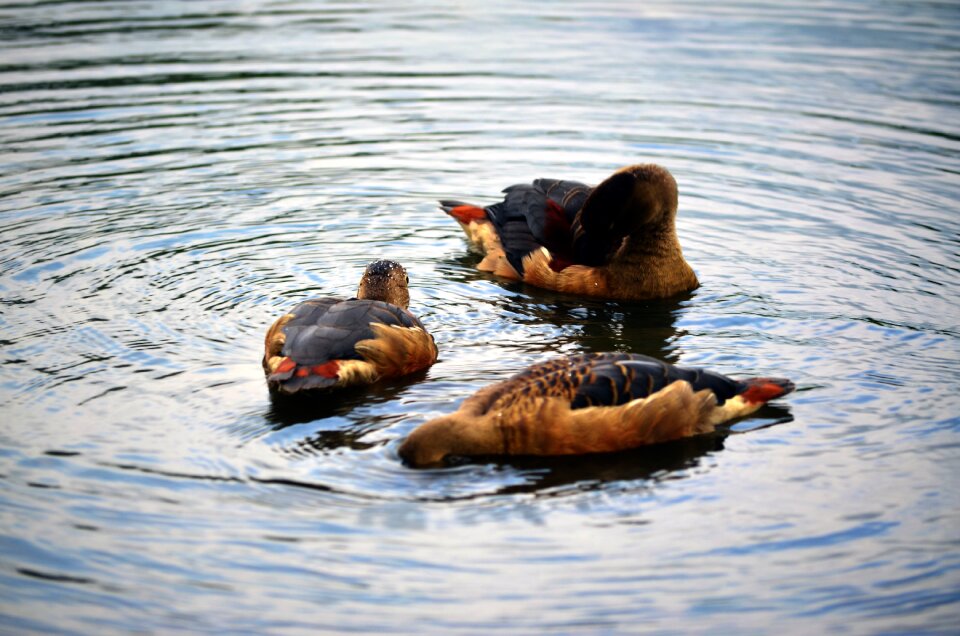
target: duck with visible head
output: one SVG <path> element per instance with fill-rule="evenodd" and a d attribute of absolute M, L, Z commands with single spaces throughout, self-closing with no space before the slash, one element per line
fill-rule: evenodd
<path fill-rule="evenodd" d="M 508 187 L 503 201 L 484 208 L 456 201 L 441 201 L 441 208 L 459 222 L 472 244 L 483 252 L 484 257 L 478 266 L 480 270 L 552 290 L 608 299 L 637 300 L 665 298 L 696 289 L 699 285 L 696 275 L 683 257 L 675 226 L 678 198 L 677 182 L 665 168 L 651 163 L 624 167 L 594 188 L 575 181 L 543 179 Z"/>
<path fill-rule="evenodd" d="M 778 378 L 752 378 L 737 380 L 702 369 L 680 367 L 642 355 L 613 352 L 564 357 L 537 364 L 508 379 L 485 388 L 465 400 L 456 412 L 429 421 L 416 428 L 399 447 L 399 454 L 407 464 L 416 467 L 442 465 L 448 457 L 495 456 L 499 455 L 556 456 L 619 451 L 711 432 L 722 423 L 751 414 L 768 401 L 794 391 L 793 382 Z"/>
<path fill-rule="evenodd" d="M 418 319 L 407 310 L 409 302 L 408 277 L 404 268 L 394 261 L 380 260 L 370 264 L 365 270 L 355 299 L 323 298 L 304 301 L 275 321 L 266 334 L 263 366 L 271 392 L 288 395 L 310 390 L 329 389 L 373 383 L 381 379 L 403 376 L 428 367 L 437 360 L 438 352 L 434 340 Z"/>

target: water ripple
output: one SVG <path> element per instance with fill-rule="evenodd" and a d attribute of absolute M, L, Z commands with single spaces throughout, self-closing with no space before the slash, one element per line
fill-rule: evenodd
<path fill-rule="evenodd" d="M 772 623 L 789 630 L 949 632 L 958 600 L 956 477 L 960 255 L 957 13 L 950 2 L 702 3 L 485 3 L 219 2 L 121 3 L 54 0 L 0 5 L 0 409 L 0 519 L 1 587 L 9 601 L 0 623 L 12 631 L 402 631 L 410 623 L 432 632 L 661 630 L 767 632 Z M 791 398 L 716 436 L 604 457 L 471 464 L 435 471 L 409 471 L 395 454 L 400 437 L 488 383 L 556 354 L 613 349 L 634 351 L 737 375 L 787 375 L 799 384 Z M 665 164 L 680 184 L 679 237 L 704 286 L 688 296 L 663 302 L 611 303 L 565 297 L 479 274 L 458 228 L 435 208 L 440 197 L 492 203 L 509 184 L 553 175 L 597 183 L 616 167 L 641 160 Z M 343 395 L 335 403 L 271 403 L 259 368 L 263 330 L 292 304 L 315 294 L 351 296 L 364 265 L 375 257 L 396 258 L 411 272 L 412 309 L 436 336 L 441 360 L 422 375 Z"/>

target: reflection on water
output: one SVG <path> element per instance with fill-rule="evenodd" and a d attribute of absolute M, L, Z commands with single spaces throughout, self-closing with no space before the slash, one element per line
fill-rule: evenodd
<path fill-rule="evenodd" d="M 698 459 L 708 453 L 723 450 L 722 435 L 708 435 L 664 444 L 656 449 L 644 448 L 624 452 L 576 457 L 540 458 L 516 458 L 509 461 L 510 466 L 528 474 L 528 481 L 522 484 L 511 484 L 498 491 L 497 495 L 507 495 L 521 493 L 533 493 L 543 497 L 553 497 L 574 492 L 609 488 L 609 484 L 621 481 L 649 480 L 667 477 L 681 470 L 695 468 L 698 464 Z"/>
<path fill-rule="evenodd" d="M 201 2 L 20 2 L 0 4 L 0 409 L 0 625 L 9 632 L 401 632 L 578 631 L 792 631 L 948 633 L 956 622 L 960 585 L 957 535 L 958 331 L 959 15 L 950 2 L 704 3 L 470 3 Z M 472 462 L 442 470 L 409 471 L 395 451 L 403 435 L 488 384 L 556 354 L 624 349 L 736 375 L 784 375 L 798 383 L 796 394 L 717 435 L 603 457 Z M 439 198 L 495 202 L 504 186 L 544 176 L 597 182 L 619 166 L 645 160 L 667 165 L 680 183 L 679 238 L 703 285 L 689 296 L 644 304 L 575 299 L 480 274 L 456 224 L 435 208 Z M 327 399 L 272 401 L 259 364 L 263 331 L 284 308 L 315 294 L 352 295 L 362 266 L 380 256 L 403 262 L 411 277 L 411 308 L 437 338 L 441 360 L 424 374 Z"/>

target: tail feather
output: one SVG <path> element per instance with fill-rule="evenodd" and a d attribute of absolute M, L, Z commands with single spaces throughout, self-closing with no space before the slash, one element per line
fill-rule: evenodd
<path fill-rule="evenodd" d="M 739 394 L 742 399 L 749 404 L 762 404 L 779 397 L 789 394 L 795 390 L 795 384 L 788 379 L 782 378 L 750 378 L 743 381 L 746 386 L 745 390 Z"/>
<path fill-rule="evenodd" d="M 467 224 L 473 221 L 479 221 L 487 218 L 486 211 L 480 207 L 454 200 L 440 200 L 440 208 L 446 213 L 462 223 Z"/>
<path fill-rule="evenodd" d="M 338 373 L 339 361 L 329 361 L 320 365 L 308 366 L 300 365 L 288 357 L 279 365 L 275 371 L 267 376 L 268 387 L 271 392 L 290 395 L 302 391 L 332 388 L 338 384 Z"/>
<path fill-rule="evenodd" d="M 302 377 L 294 376 L 286 379 L 282 379 L 272 375 L 267 378 L 268 389 L 272 392 L 281 394 L 290 395 L 304 391 L 310 391 L 322 389 L 328 389 L 337 386 L 338 382 L 336 377 L 331 378 L 317 375 L 310 375 Z"/>
<path fill-rule="evenodd" d="M 455 200 L 440 200 L 439 202 L 441 209 L 445 212 L 449 213 L 451 209 L 462 206 L 471 205 L 464 202 L 459 201 Z"/>

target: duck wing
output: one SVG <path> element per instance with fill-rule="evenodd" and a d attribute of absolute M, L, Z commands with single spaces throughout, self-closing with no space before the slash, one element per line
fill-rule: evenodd
<path fill-rule="evenodd" d="M 636 354 L 627 354 L 622 357 L 605 355 L 597 359 L 581 365 L 575 371 L 579 382 L 570 403 L 571 409 L 585 408 L 592 406 L 618 406 L 637 399 L 648 397 L 664 389 L 676 381 L 688 382 L 695 393 L 706 388 L 713 393 L 719 405 L 746 389 L 746 385 L 742 382 L 717 373 L 698 368 L 681 367 L 653 358 Z"/>
<path fill-rule="evenodd" d="M 356 348 L 359 342 L 375 340 L 378 336 L 377 326 L 414 327 L 426 332 L 419 320 L 403 308 L 385 302 L 353 299 L 347 300 L 326 298 L 308 300 L 299 304 L 272 326 L 267 335 L 264 367 L 268 374 L 268 384 L 274 389 L 289 393 L 308 388 L 323 388 L 337 384 L 338 364 L 329 364 L 349 360 L 362 360 L 366 357 Z M 297 374 L 298 369 L 310 369 L 306 375 Z"/>
<path fill-rule="evenodd" d="M 587 198 L 591 190 L 590 186 L 576 181 L 549 179 L 538 179 L 529 184 L 517 184 L 504 189 L 505 197 L 503 201 L 486 208 L 487 217 L 495 227 L 508 261 L 522 277 L 523 273 L 522 259 L 528 254 L 544 246 L 557 258 L 567 262 L 572 256 L 573 236 L 571 225 Z"/>
<path fill-rule="evenodd" d="M 423 327 L 418 319 L 402 308 L 385 302 L 353 299 L 334 303 L 319 301 L 305 301 L 293 309 L 294 317 L 283 328 L 286 338 L 282 355 L 292 358 L 302 365 L 314 365 L 336 359 L 361 359 L 355 349 L 356 343 L 362 340 L 374 338 L 373 324 L 394 325 L 405 327 Z"/>
<path fill-rule="evenodd" d="M 575 198 L 579 205 L 567 220 L 566 233 L 569 238 L 564 255 L 569 262 L 563 264 L 580 264 L 592 266 L 600 266 L 606 264 L 622 243 L 624 239 L 638 228 L 638 219 L 624 204 L 629 201 L 634 187 L 635 179 L 630 173 L 617 172 L 595 188 L 588 188 Z"/>
<path fill-rule="evenodd" d="M 565 455 L 619 451 L 714 431 L 718 424 L 751 414 L 768 401 L 791 392 L 796 387 L 785 378 L 748 378 L 741 381 L 701 369 L 680 367 L 641 355 L 613 352 L 562 357 L 537 364 L 506 380 L 484 388 L 465 400 L 456 412 L 427 421 L 412 432 L 398 450 L 403 460 L 415 466 L 436 465 L 449 456 L 534 455 L 538 456 Z"/>
<path fill-rule="evenodd" d="M 694 392 L 708 388 L 715 396 L 719 405 L 748 388 L 745 383 L 717 373 L 697 368 L 679 367 L 648 356 L 618 352 L 608 352 L 593 354 L 582 354 L 550 360 L 533 366 L 507 380 L 495 403 L 491 403 L 489 410 L 498 409 L 536 397 L 560 397 L 568 401 L 572 410 L 594 406 L 618 406 L 636 399 L 648 397 L 679 380 L 689 383 Z"/>

